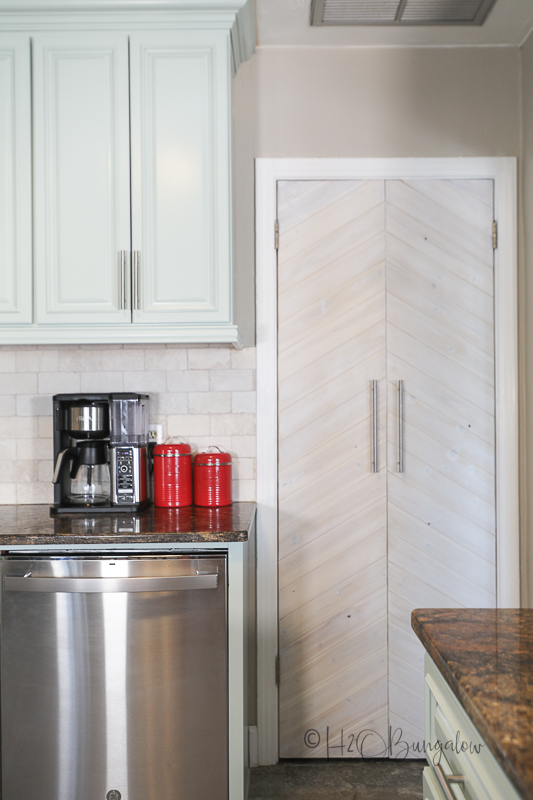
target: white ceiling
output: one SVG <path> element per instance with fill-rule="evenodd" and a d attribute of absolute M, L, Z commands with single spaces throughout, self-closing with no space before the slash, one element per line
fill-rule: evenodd
<path fill-rule="evenodd" d="M 259 45 L 310 46 L 446 46 L 521 45 L 533 28 L 533 0 L 498 0 L 482 26 L 416 26 L 404 28 L 380 26 L 351 27 L 346 26 L 310 27 L 310 0 L 255 0 L 256 10 L 257 39 Z"/>

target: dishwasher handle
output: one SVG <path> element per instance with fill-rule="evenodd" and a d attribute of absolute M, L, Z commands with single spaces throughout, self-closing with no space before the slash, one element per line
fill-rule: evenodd
<path fill-rule="evenodd" d="M 141 577 L 62 578 L 52 577 L 32 577 L 30 573 L 26 576 L 4 576 L 4 590 L 22 592 L 75 593 L 144 592 L 154 592 L 177 591 L 203 589 L 216 589 L 218 585 L 218 574 L 207 574 L 183 576 Z"/>

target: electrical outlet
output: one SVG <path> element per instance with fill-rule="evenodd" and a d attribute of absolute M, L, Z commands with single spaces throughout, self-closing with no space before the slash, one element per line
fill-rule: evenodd
<path fill-rule="evenodd" d="M 162 424 L 150 424 L 149 427 L 148 440 L 153 443 L 160 444 L 162 443 L 163 432 L 163 428 Z"/>

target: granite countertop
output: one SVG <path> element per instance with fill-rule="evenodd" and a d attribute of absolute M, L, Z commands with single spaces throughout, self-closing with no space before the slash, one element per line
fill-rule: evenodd
<path fill-rule="evenodd" d="M 145 510 L 134 514 L 104 513 L 89 515 L 76 514 L 71 516 L 64 515 L 50 518 L 50 505 L 0 505 L 0 550 L 13 545 L 39 546 L 44 545 L 136 543 L 205 542 L 242 542 L 247 541 L 255 516 L 256 503 L 238 502 L 228 506 L 212 508 L 193 506 L 177 508 L 160 508 L 152 506 Z"/>
<path fill-rule="evenodd" d="M 419 609 L 412 612 L 412 627 L 450 687 L 501 766 L 522 797 L 533 800 L 533 610 L 505 609 Z"/>

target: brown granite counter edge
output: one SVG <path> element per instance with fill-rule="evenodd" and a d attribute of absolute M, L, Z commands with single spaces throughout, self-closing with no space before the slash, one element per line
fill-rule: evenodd
<path fill-rule="evenodd" d="M 0 549 L 4 549 L 15 545 L 34 546 L 80 544 L 96 544 L 100 545 L 115 544 L 142 544 L 201 543 L 212 542 L 221 544 L 235 542 L 246 542 L 248 538 L 248 531 L 234 531 L 230 532 L 198 532 L 192 533 L 138 534 L 114 534 L 108 533 L 100 535 L 45 534 L 41 535 L 0 535 Z"/>
<path fill-rule="evenodd" d="M 155 531 L 146 510 L 140 513 L 143 529 L 136 533 L 127 531 L 113 532 L 106 530 L 86 532 L 68 530 L 68 520 L 80 520 L 80 515 L 49 517 L 50 504 L 39 504 L 7 506 L 0 506 L 0 517 L 4 509 L 10 512 L 22 512 L 22 518 L 6 524 L 3 532 L 0 525 L 0 549 L 8 549 L 14 546 L 46 548 L 51 545 L 74 545 L 88 544 L 95 545 L 130 544 L 151 545 L 175 543 L 202 543 L 209 542 L 218 543 L 245 542 L 249 540 L 254 528 L 257 507 L 255 501 L 238 501 L 233 504 L 233 519 L 224 521 L 228 527 L 216 530 L 203 528 L 203 521 L 195 528 L 199 521 L 192 519 L 190 526 L 182 526 L 180 530 Z M 53 528 L 62 523 L 67 523 L 65 532 Z M 103 519 L 105 515 L 94 515 L 95 519 Z"/>
<path fill-rule="evenodd" d="M 533 796 L 529 790 L 524 784 L 514 765 L 493 735 L 485 719 L 476 706 L 469 695 L 465 692 L 450 666 L 441 654 L 437 645 L 430 635 L 424 628 L 417 616 L 418 609 L 414 609 L 411 615 L 411 626 L 439 670 L 442 676 L 474 725 L 477 729 L 509 779 L 516 789 L 525 800 L 533 800 Z"/>

